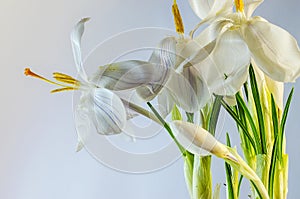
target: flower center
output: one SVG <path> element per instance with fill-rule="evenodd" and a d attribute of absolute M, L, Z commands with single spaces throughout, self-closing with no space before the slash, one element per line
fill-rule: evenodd
<path fill-rule="evenodd" d="M 24 73 L 27 76 L 32 76 L 32 77 L 40 79 L 48 83 L 56 85 L 62 87 L 62 88 L 55 89 L 50 92 L 53 93 L 70 90 L 78 90 L 80 86 L 80 81 L 77 80 L 72 77 L 62 73 L 55 72 L 53 73 L 53 77 L 57 82 L 52 81 L 41 76 L 33 72 L 28 68 L 25 68 Z M 62 83 L 59 83 L 60 82 Z"/>
<path fill-rule="evenodd" d="M 244 10 L 244 4 L 243 0 L 235 0 L 235 6 L 237 11 L 239 12 L 243 12 Z"/>

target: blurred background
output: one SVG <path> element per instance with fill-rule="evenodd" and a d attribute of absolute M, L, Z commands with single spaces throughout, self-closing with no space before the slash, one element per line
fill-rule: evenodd
<path fill-rule="evenodd" d="M 35 71 L 46 76 L 50 77 L 52 72 L 57 71 L 76 76 L 69 36 L 72 27 L 80 18 L 88 16 L 92 18 L 86 29 L 82 50 L 84 58 L 97 45 L 111 36 L 130 29 L 148 27 L 157 27 L 174 29 L 171 11 L 172 0 L 154 0 L 150 1 L 142 0 L 129 0 L 125 1 L 117 0 L 66 0 L 62 1 L 54 0 L 50 1 L 38 0 L 1 0 L 0 5 L 1 28 L 0 37 L 1 96 L 0 111 L 0 198 L 7 199 L 49 199 L 56 198 L 73 199 L 126 198 L 137 199 L 188 198 L 183 175 L 182 159 L 174 159 L 166 166 L 155 171 L 141 174 L 135 174 L 117 171 L 102 164 L 90 155 L 85 149 L 76 154 L 77 137 L 73 117 L 72 92 L 53 94 L 48 93 L 54 87 L 45 83 L 23 76 L 24 67 L 30 67 Z M 289 193 L 288 198 L 298 198 L 300 193 L 298 181 L 300 177 L 299 141 L 300 95 L 300 81 L 287 85 L 286 94 L 292 86 L 295 86 L 295 93 L 288 119 L 286 132 L 287 136 L 287 150 L 290 159 L 289 182 Z M 300 2 L 296 0 L 267 0 L 257 9 L 255 14 L 263 16 L 268 20 L 286 29 L 300 41 Z M 189 7 L 187 0 L 177 0 L 184 21 L 186 30 L 190 30 L 199 20 Z M 214 184 L 221 183 L 221 198 L 225 198 L 225 179 L 223 162 L 214 158 L 213 165 Z M 225 130 L 230 132 L 233 137 L 238 137 L 232 120 L 227 116 L 222 124 L 224 131 L 220 130 L 219 137 L 224 140 Z M 243 186 L 243 198 L 247 198 L 249 192 L 246 182 Z M 139 142 L 132 142 L 125 139 L 125 141 L 139 146 Z M 106 154 L 110 155 L 110 151 L 106 150 Z M 239 146 L 239 141 L 234 143 Z"/>

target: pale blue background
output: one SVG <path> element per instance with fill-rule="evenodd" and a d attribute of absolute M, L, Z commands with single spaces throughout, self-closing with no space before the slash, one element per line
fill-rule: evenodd
<path fill-rule="evenodd" d="M 0 58 L 1 73 L 0 134 L 0 198 L 7 199 L 51 199 L 55 198 L 74 199 L 124 198 L 139 199 L 188 198 L 182 171 L 182 161 L 178 161 L 169 167 L 153 173 L 141 175 L 125 174 L 110 169 L 100 164 L 85 151 L 75 154 L 76 138 L 71 101 L 73 97 L 71 93 L 51 95 L 47 92 L 54 87 L 23 77 L 23 68 L 31 66 L 42 74 L 50 74 L 55 70 L 75 75 L 69 37 L 70 30 L 77 20 L 85 16 L 90 16 L 94 20 L 89 23 L 83 48 L 84 55 L 90 51 L 95 45 L 108 37 L 121 31 L 133 28 L 149 26 L 173 28 L 173 20 L 170 9 L 173 0 L 129 0 L 125 1 L 117 0 L 66 0 L 62 1 L 54 0 L 50 1 L 40 0 L 1 0 L 0 5 Z M 299 81 L 295 84 L 296 90 L 287 124 L 287 150 L 290 155 L 290 174 L 289 199 L 298 198 L 300 194 L 299 183 L 300 176 L 299 143 L 299 114 L 300 86 Z M 272 22 L 285 28 L 290 32 L 300 41 L 300 2 L 295 0 L 267 0 L 256 12 Z M 177 0 L 187 29 L 191 29 L 198 20 L 185 0 Z M 224 183 L 223 165 L 222 161 L 214 160 L 214 183 L 219 182 Z M 233 135 L 235 131 L 231 122 L 227 122 L 232 129 Z M 225 198 L 224 186 L 222 186 L 222 198 Z M 243 192 L 246 199 L 248 191 Z"/>

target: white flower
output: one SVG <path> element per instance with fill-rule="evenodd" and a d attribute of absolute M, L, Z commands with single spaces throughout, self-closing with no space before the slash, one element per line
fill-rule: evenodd
<path fill-rule="evenodd" d="M 190 61 L 199 72 L 208 85 L 211 91 L 217 94 L 224 95 L 233 95 L 239 90 L 248 77 L 248 67 L 252 58 L 259 68 L 268 76 L 274 80 L 282 82 L 294 82 L 299 75 L 300 71 L 300 51 L 296 40 L 288 32 L 260 17 L 250 17 L 256 8 L 263 0 L 250 0 L 244 1 L 240 0 L 236 0 L 235 4 L 237 12 L 233 12 L 232 1 L 223 1 L 221 8 L 216 9 L 212 6 L 220 1 L 213 1 L 212 5 L 207 3 L 205 8 L 199 9 L 196 7 L 201 6 L 200 2 L 210 2 L 208 1 L 196 1 L 190 0 L 193 10 L 200 16 L 206 16 L 204 22 L 212 23 L 206 29 L 195 38 L 199 45 L 213 45 L 214 47 L 209 56 L 199 62 L 196 56 Z"/>
<path fill-rule="evenodd" d="M 75 26 L 71 34 L 71 40 L 75 64 L 78 74 L 81 80 L 80 81 L 70 76 L 60 73 L 53 73 L 53 76 L 58 82 L 51 81 L 34 73 L 29 69 L 25 69 L 25 74 L 41 79 L 49 83 L 60 86 L 61 88 L 53 90 L 52 92 L 57 92 L 69 90 L 80 90 L 82 93 L 79 103 L 75 111 L 75 122 L 78 133 L 78 140 L 79 142 L 77 150 L 81 149 L 87 139 L 88 133 L 92 132 L 93 126 L 99 134 L 108 135 L 119 134 L 125 126 L 128 117 L 126 112 L 129 112 L 127 101 L 125 104 L 123 101 L 114 91 L 121 91 L 134 89 L 140 86 L 146 86 L 150 87 L 154 84 L 161 83 L 161 79 L 164 79 L 166 71 L 162 68 L 158 70 L 157 65 L 142 61 L 135 60 L 131 60 L 110 64 L 100 67 L 94 75 L 90 79 L 87 75 L 83 66 L 81 50 L 81 39 L 84 32 L 84 25 L 90 18 L 82 18 Z"/>
<path fill-rule="evenodd" d="M 147 100 L 151 100 L 158 94 L 158 102 L 160 106 L 161 112 L 164 117 L 170 113 L 175 103 L 187 112 L 194 112 L 198 111 L 206 104 L 209 99 L 208 89 L 201 79 L 193 65 L 182 67 L 187 60 L 186 56 L 200 48 L 194 41 L 180 37 L 174 37 L 170 36 L 165 38 L 160 42 L 159 46 L 152 54 L 149 60 L 150 63 L 154 63 L 159 67 L 168 68 L 168 75 L 165 76 L 164 80 L 151 89 L 148 87 L 143 87 L 137 88 L 137 93 Z M 156 91 L 162 89 L 159 94 Z"/>

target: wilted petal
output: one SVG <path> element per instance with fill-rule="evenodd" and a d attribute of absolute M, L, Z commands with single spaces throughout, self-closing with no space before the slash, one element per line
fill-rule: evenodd
<path fill-rule="evenodd" d="M 76 24 L 71 33 L 71 41 L 75 65 L 80 76 L 83 80 L 87 80 L 87 76 L 85 71 L 83 67 L 82 57 L 81 50 L 81 39 L 84 32 L 84 23 L 88 21 L 90 19 L 88 18 L 83 18 Z"/>
<path fill-rule="evenodd" d="M 264 0 L 244 0 L 244 11 L 247 18 L 250 18 L 255 10 Z"/>
<path fill-rule="evenodd" d="M 248 66 L 250 62 L 250 53 L 245 43 L 240 36 L 238 31 L 229 29 L 221 35 L 217 40 L 215 48 L 207 58 L 198 64 L 194 65 L 197 69 L 203 80 L 205 80 L 211 92 L 220 95 L 224 95 L 228 96 L 233 95 L 239 90 L 247 78 L 248 72 Z"/>
<path fill-rule="evenodd" d="M 190 152 L 197 155 L 202 155 L 206 151 L 215 155 L 219 157 L 225 157 L 229 152 L 225 145 L 221 144 L 218 140 L 207 131 L 199 126 L 198 125 L 187 122 L 181 121 L 175 121 L 170 124 L 171 129 L 179 143 L 186 149 Z"/>
<path fill-rule="evenodd" d="M 259 18 L 255 18 L 242 28 L 244 40 L 246 41 L 256 63 L 261 70 L 274 80 L 282 82 L 294 82 L 300 73 L 300 53 L 299 48 L 297 42 L 294 37 L 290 35 L 287 31 L 277 26 L 267 22 L 263 19 Z"/>
<path fill-rule="evenodd" d="M 121 100 L 117 95 L 110 91 L 106 89 L 102 88 L 97 88 L 90 91 L 89 96 L 90 112 L 90 116 L 93 121 L 98 133 L 107 135 L 120 133 L 124 127 L 126 123 L 126 113 L 125 108 Z"/>

